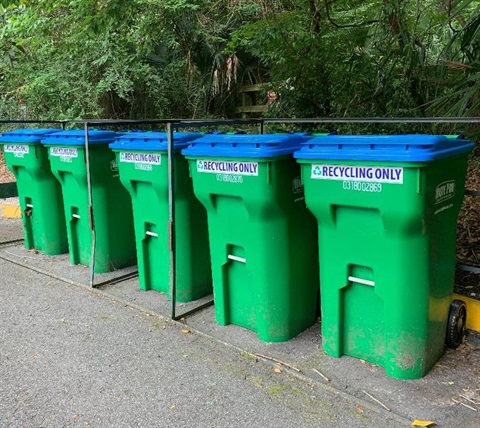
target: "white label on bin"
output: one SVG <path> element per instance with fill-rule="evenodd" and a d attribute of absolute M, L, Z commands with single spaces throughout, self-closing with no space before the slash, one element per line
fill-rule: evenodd
<path fill-rule="evenodd" d="M 15 157 L 19 158 L 23 158 L 25 154 L 29 154 L 29 146 L 27 145 L 14 145 L 8 144 L 4 146 L 4 152 L 7 153 L 13 153 Z"/>
<path fill-rule="evenodd" d="M 197 160 L 197 171 L 203 173 L 221 173 L 225 174 L 228 173 L 237 175 L 250 176 L 258 176 L 258 162 L 225 161 L 202 160 Z"/>
<path fill-rule="evenodd" d="M 356 166 L 315 164 L 311 166 L 311 178 L 314 179 L 328 180 L 349 181 L 375 182 L 380 183 L 403 184 L 403 167 L 392 167 Z"/>
<path fill-rule="evenodd" d="M 157 165 L 161 165 L 161 154 L 157 153 L 146 153 L 124 152 L 120 152 L 120 162 L 140 164 Z"/>
<path fill-rule="evenodd" d="M 78 149 L 76 148 L 56 147 L 50 147 L 50 155 L 52 156 L 64 158 L 77 158 L 78 156 Z"/>

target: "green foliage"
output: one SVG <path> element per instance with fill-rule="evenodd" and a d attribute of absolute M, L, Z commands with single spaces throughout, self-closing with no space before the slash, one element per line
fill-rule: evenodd
<path fill-rule="evenodd" d="M 17 0 L 0 1 L 0 115 L 5 117 L 72 118 L 102 117 L 119 118 L 172 117 L 222 117 L 234 115 L 238 86 L 266 82 L 279 94 L 279 98 L 267 115 L 298 117 L 335 116 L 420 116 L 479 115 L 480 105 L 480 12 L 477 0 L 453 0 L 445 3 L 432 0 L 308 0 Z M 259 97 L 266 97 L 267 88 Z"/>

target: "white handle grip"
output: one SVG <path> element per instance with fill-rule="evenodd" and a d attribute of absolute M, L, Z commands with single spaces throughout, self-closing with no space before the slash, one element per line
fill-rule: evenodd
<path fill-rule="evenodd" d="M 227 258 L 231 260 L 236 261 L 243 263 L 246 263 L 246 258 L 244 258 L 232 255 L 228 255 Z"/>
<path fill-rule="evenodd" d="M 373 281 L 363 279 L 354 277 L 353 276 L 349 276 L 348 279 L 348 281 L 361 284 L 370 286 L 374 287 L 375 286 L 375 282 Z"/>

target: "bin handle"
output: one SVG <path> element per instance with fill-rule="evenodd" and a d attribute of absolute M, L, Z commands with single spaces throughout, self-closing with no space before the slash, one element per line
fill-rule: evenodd
<path fill-rule="evenodd" d="M 375 286 L 375 282 L 370 280 L 367 280 L 351 276 L 349 276 L 348 279 L 348 281 L 361 284 L 370 286 L 374 287 Z"/>
<path fill-rule="evenodd" d="M 79 219 L 80 219 L 80 215 L 76 214 L 72 214 L 72 218 Z"/>
<path fill-rule="evenodd" d="M 246 258 L 236 256 L 232 255 L 228 254 L 230 255 L 227 255 L 227 258 L 231 260 L 236 261 L 243 263 L 246 263 Z"/>
<path fill-rule="evenodd" d="M 146 231 L 146 235 L 154 237 L 158 237 L 158 233 L 155 233 L 150 231 Z"/>

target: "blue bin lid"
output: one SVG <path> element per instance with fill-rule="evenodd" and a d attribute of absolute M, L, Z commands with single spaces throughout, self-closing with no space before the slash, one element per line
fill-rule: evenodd
<path fill-rule="evenodd" d="M 167 151 L 167 145 L 168 137 L 166 132 L 134 132 L 123 135 L 113 143 L 109 145 L 110 148 L 116 150 L 136 150 L 159 151 Z M 202 134 L 198 132 L 175 132 L 174 134 L 173 144 L 175 149 L 181 149 L 188 146 L 190 142 L 202 136 Z"/>
<path fill-rule="evenodd" d="M 337 135 L 314 138 L 303 144 L 301 149 L 294 154 L 295 158 L 300 159 L 323 160 L 351 160 L 374 161 L 419 162 L 427 162 L 471 151 L 475 144 L 467 140 L 451 139 L 444 136 L 415 134 L 408 135 Z"/>
<path fill-rule="evenodd" d="M 14 143 L 29 144 L 40 143 L 45 136 L 45 135 L 58 132 L 59 128 L 53 129 L 37 128 L 39 129 L 21 129 L 10 131 L 3 133 L 0 137 L 0 144 Z"/>
<path fill-rule="evenodd" d="M 85 131 L 82 129 L 75 129 L 73 130 L 67 130 L 47 135 L 41 142 L 46 145 L 80 146 L 85 146 Z M 89 145 L 109 144 L 117 138 L 119 134 L 113 131 L 99 130 L 92 129 L 88 131 Z"/>
<path fill-rule="evenodd" d="M 182 154 L 189 156 L 233 157 L 252 158 L 267 158 L 291 154 L 300 148 L 301 144 L 312 137 L 300 134 L 238 134 L 234 135 L 212 134 L 198 139 L 192 142 L 186 149 L 182 150 Z"/>

